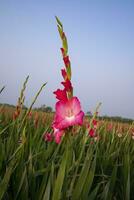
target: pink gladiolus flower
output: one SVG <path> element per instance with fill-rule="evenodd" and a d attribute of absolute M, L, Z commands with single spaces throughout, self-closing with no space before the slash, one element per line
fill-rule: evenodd
<path fill-rule="evenodd" d="M 70 64 L 69 56 L 64 56 L 66 57 L 63 57 L 64 62 L 66 67 L 68 67 Z"/>
<path fill-rule="evenodd" d="M 89 131 L 89 135 L 90 137 L 94 137 L 95 135 L 95 131 L 92 127 Z"/>
<path fill-rule="evenodd" d="M 53 126 L 54 130 L 54 133 L 55 141 L 58 145 L 61 141 L 61 137 L 62 137 L 64 133 L 63 130 L 60 130 L 54 127 Z"/>
<path fill-rule="evenodd" d="M 31 110 L 28 114 L 28 118 L 31 119 L 32 118 L 32 114 Z"/>
<path fill-rule="evenodd" d="M 85 112 L 81 111 L 81 106 L 79 101 L 77 97 L 72 97 L 72 98 L 66 101 L 60 101 L 56 103 L 56 112 L 54 121 L 54 125 L 56 128 L 61 130 L 74 125 L 82 125 L 83 121 L 84 113 Z"/>
<path fill-rule="evenodd" d="M 109 124 L 107 128 L 108 131 L 111 131 L 113 129 L 113 125 L 111 124 Z"/>
<path fill-rule="evenodd" d="M 52 136 L 53 135 L 49 133 L 45 133 L 43 136 L 43 139 L 46 141 L 51 142 L 53 138 Z"/>
<path fill-rule="evenodd" d="M 83 123 L 84 113 L 81 109 L 81 106 L 79 101 L 77 97 L 73 97 L 73 89 L 71 81 L 71 65 L 69 57 L 67 54 L 68 50 L 67 45 L 67 41 L 66 36 L 63 30 L 62 24 L 60 22 L 56 16 L 57 24 L 58 22 L 58 27 L 60 30 L 60 36 L 62 40 L 62 45 L 63 43 L 61 50 L 65 67 L 66 68 L 61 70 L 61 71 L 64 81 L 60 83 L 64 86 L 64 89 L 63 90 L 59 89 L 54 92 L 54 93 L 59 101 L 57 102 L 55 106 L 55 110 L 56 110 L 52 127 L 53 127 L 54 133 L 53 133 L 55 140 L 55 142 L 59 144 L 61 142 L 61 138 L 65 132 L 65 129 L 74 125 L 82 125 Z"/>
<path fill-rule="evenodd" d="M 56 97 L 58 100 L 67 101 L 67 96 L 65 88 L 64 90 L 57 89 L 59 90 L 57 90 L 54 92 L 53 92 L 56 96 Z"/>
<path fill-rule="evenodd" d="M 64 48 L 61 48 L 62 56 L 65 57 L 65 52 Z"/>
<path fill-rule="evenodd" d="M 67 79 L 65 82 L 61 82 L 62 85 L 64 86 L 66 91 L 71 91 L 73 88 L 70 80 Z"/>
<path fill-rule="evenodd" d="M 96 127 L 97 129 L 97 125 L 98 121 L 94 119 L 92 122 L 95 129 Z"/>
<path fill-rule="evenodd" d="M 67 73 L 65 69 L 61 69 L 61 72 L 64 79 L 66 82 L 67 77 Z"/>

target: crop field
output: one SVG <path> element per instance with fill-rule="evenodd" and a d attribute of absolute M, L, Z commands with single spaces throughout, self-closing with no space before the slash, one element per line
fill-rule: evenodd
<path fill-rule="evenodd" d="M 99 119 L 99 109 L 101 105 L 100 102 L 91 116 L 86 116 L 82 110 L 80 100 L 74 95 L 75 91 L 72 84 L 71 79 L 72 72 L 70 58 L 69 60 L 67 39 L 63 29 L 63 25 L 57 17 L 56 18 L 59 32 L 62 43 L 61 51 L 65 68 L 61 70 L 63 81 L 61 83 L 64 89 L 58 89 L 54 92 L 57 100 L 54 113 L 48 113 L 36 111 L 33 108 L 34 103 L 42 91 L 45 87 L 46 83 L 40 88 L 29 108 L 23 109 L 25 98 L 25 91 L 29 77 L 27 77 L 23 85 L 18 102 L 14 109 L 0 105 L 0 200 L 89 200 L 134 200 L 133 190 L 134 186 L 134 122 L 125 123 L 110 121 Z M 0 95 L 2 95 L 2 89 Z"/>

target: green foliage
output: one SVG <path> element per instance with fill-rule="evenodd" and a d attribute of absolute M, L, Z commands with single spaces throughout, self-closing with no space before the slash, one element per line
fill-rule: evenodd
<path fill-rule="evenodd" d="M 6 127 L 1 125 L 0 128 L 0 150 L 1 154 L 0 159 L 0 199 L 34 199 L 38 200 L 55 199 L 79 199 L 83 200 L 94 199 L 116 199 L 120 200 L 133 199 L 134 175 L 133 171 L 134 165 L 134 160 L 133 156 L 134 152 L 134 142 L 130 135 L 126 132 L 123 133 L 121 138 L 116 134 L 114 127 L 110 133 L 107 129 L 107 122 L 104 122 L 97 130 L 100 140 L 96 141 L 94 138 L 90 138 L 86 133 L 84 128 L 79 129 L 74 136 L 70 129 L 63 139 L 60 145 L 55 144 L 55 142 L 45 142 L 42 137 L 43 133 L 51 130 L 47 123 L 45 125 L 41 123 L 41 116 L 39 119 L 39 126 L 36 128 L 34 124 L 34 119 L 26 118 L 24 124 L 25 113 L 21 115 L 14 121 L 9 121 Z M 51 122 L 49 116 L 47 120 Z M 133 126 L 129 126 L 127 130 L 128 130 Z"/>
<path fill-rule="evenodd" d="M 88 136 L 87 131 L 84 127 L 77 129 L 74 136 L 72 129 L 69 129 L 65 135 L 61 143 L 58 146 L 54 141 L 50 142 L 45 142 L 43 138 L 44 133 L 51 131 L 52 118 L 51 114 L 44 113 L 45 117 L 45 123 L 42 123 L 42 115 L 35 118 L 34 115 L 29 118 L 29 114 L 35 101 L 45 85 L 44 84 L 35 97 L 29 109 L 24 112 L 24 111 L 14 120 L 10 117 L 8 112 L 0 112 L 0 121 L 1 119 L 0 129 L 0 199 L 9 200 L 24 199 L 47 200 L 70 199 L 74 200 L 107 199 L 114 199 L 123 200 L 133 199 L 134 175 L 133 169 L 134 167 L 134 160 L 133 156 L 134 152 L 134 148 L 132 136 L 130 132 L 133 127 L 133 124 L 129 125 L 127 123 L 124 132 L 120 133 L 121 137 L 118 136 L 118 127 L 123 126 L 122 124 L 113 125 L 112 129 L 107 129 L 108 122 L 105 121 L 98 127 L 97 132 L 99 140 L 97 140 Z M 89 118 L 91 123 L 95 116 Z M 37 126 L 36 120 L 39 122 Z"/>

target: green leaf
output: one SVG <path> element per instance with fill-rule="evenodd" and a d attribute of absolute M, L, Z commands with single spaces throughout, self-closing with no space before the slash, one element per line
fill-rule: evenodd
<path fill-rule="evenodd" d="M 116 183 L 117 175 L 117 167 L 119 166 L 115 165 L 113 169 L 112 174 L 110 179 L 107 183 L 102 194 L 102 198 L 105 200 L 108 200 L 106 199 L 111 200 L 112 200 L 113 196 Z"/>
<path fill-rule="evenodd" d="M 10 179 L 10 178 L 12 174 L 15 169 L 16 161 L 16 159 L 12 160 L 6 170 L 6 172 L 1 182 L 0 183 L 0 200 L 2 199 L 4 195 L 7 190 Z"/>
<path fill-rule="evenodd" d="M 60 34 L 61 40 L 62 38 L 62 34 L 63 32 L 59 25 L 57 25 L 59 34 Z"/>
<path fill-rule="evenodd" d="M 65 38 L 61 38 L 62 40 L 62 44 L 65 51 L 65 54 L 69 53 L 68 52 L 68 45 L 66 36 L 63 37 Z"/>
<path fill-rule="evenodd" d="M 47 174 L 44 174 L 44 177 L 42 179 L 39 190 L 38 189 L 38 194 L 36 194 L 36 198 L 38 198 L 38 200 L 42 200 L 42 197 L 44 193 L 46 186 L 47 186 L 48 176 Z"/>
<path fill-rule="evenodd" d="M 19 184 L 18 189 L 16 196 L 16 200 L 18 196 L 24 182 L 24 181 L 26 174 L 26 168 L 25 168 L 23 173 Z"/>
<path fill-rule="evenodd" d="M 98 184 L 88 197 L 87 196 L 87 200 L 96 200 L 97 198 L 97 193 L 100 187 L 100 184 Z M 85 200 L 86 200 L 86 198 L 84 199 Z"/>
<path fill-rule="evenodd" d="M 92 163 L 91 168 L 89 170 L 88 174 L 86 178 L 85 184 L 83 188 L 83 199 L 86 199 L 90 191 L 93 181 L 95 173 L 96 163 L 96 159 L 95 157 Z"/>
<path fill-rule="evenodd" d="M 129 200 L 130 198 L 130 162 L 129 153 L 128 153 L 125 155 L 124 156 L 123 170 L 124 184 L 124 188 L 125 196 L 125 200 Z"/>
<path fill-rule="evenodd" d="M 57 178 L 55 182 L 55 186 L 53 194 L 52 200 L 59 200 L 61 196 L 61 193 L 64 180 L 66 167 L 67 163 L 68 153 L 68 148 L 67 148 L 63 155 L 63 157 L 58 173 Z"/>
<path fill-rule="evenodd" d="M 61 22 L 57 16 L 55 16 L 57 22 L 59 26 L 63 29 L 63 26 Z"/>
<path fill-rule="evenodd" d="M 83 188 L 88 174 L 91 163 L 92 154 L 92 150 L 89 154 L 89 151 L 87 151 L 87 153 L 83 166 L 82 170 L 78 179 L 76 183 L 76 185 L 73 192 L 72 196 L 72 200 L 76 200 L 80 199 L 82 191 L 83 191 Z"/>
<path fill-rule="evenodd" d="M 50 198 L 51 186 L 50 177 L 49 177 L 46 189 L 44 194 L 42 200 L 50 200 Z"/>

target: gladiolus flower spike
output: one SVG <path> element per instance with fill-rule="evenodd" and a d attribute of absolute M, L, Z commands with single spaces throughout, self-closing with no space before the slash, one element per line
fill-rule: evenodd
<path fill-rule="evenodd" d="M 64 89 L 58 89 L 53 93 L 55 94 L 58 101 L 57 102 L 55 106 L 55 110 L 56 110 L 53 123 L 52 125 L 53 131 L 53 135 L 57 144 L 59 144 L 61 141 L 62 136 L 66 134 L 64 133 L 67 133 L 67 129 L 70 127 L 72 127 L 75 125 L 80 125 L 80 127 L 83 123 L 84 113 L 81 109 L 81 107 L 79 99 L 77 97 L 73 96 L 73 87 L 71 81 L 71 64 L 68 53 L 68 45 L 66 36 L 63 30 L 63 26 L 59 19 L 56 17 L 57 24 L 60 37 L 62 41 L 62 46 L 61 51 L 65 67 L 62 69 L 61 70 L 62 76 L 64 80 L 64 81 L 60 83 L 64 86 Z M 46 140 L 50 141 L 50 137 L 48 134 L 46 139 L 45 137 Z"/>
<path fill-rule="evenodd" d="M 98 122 L 97 118 L 96 120 L 98 114 L 98 110 L 101 105 L 101 104 L 100 102 L 97 106 L 93 116 L 92 119 L 91 119 L 87 129 L 87 135 L 89 135 L 91 137 L 97 137 L 96 133 Z"/>

